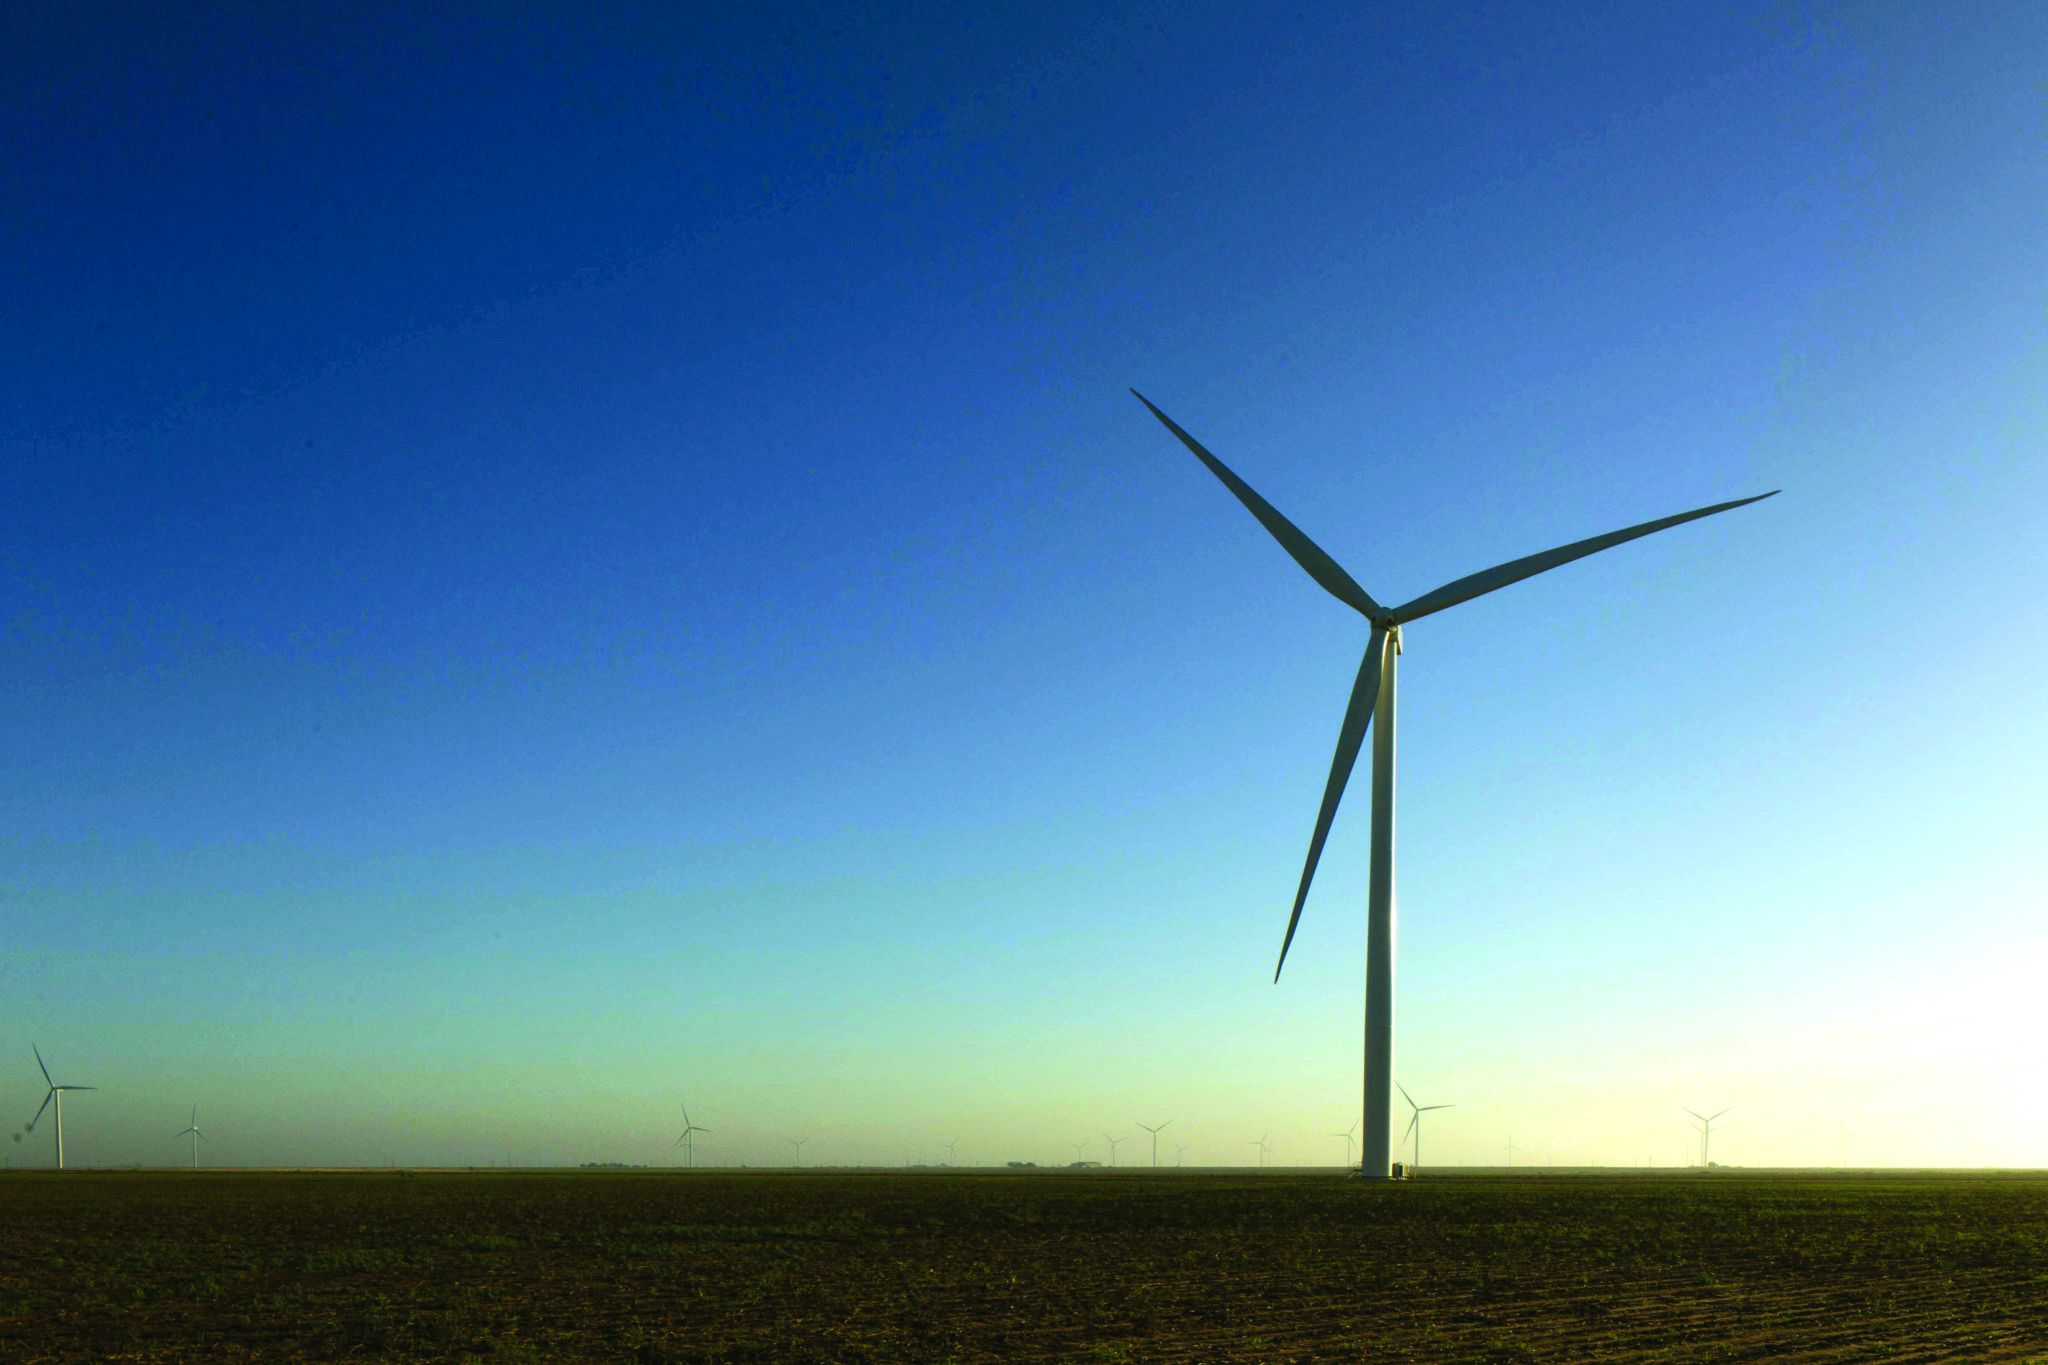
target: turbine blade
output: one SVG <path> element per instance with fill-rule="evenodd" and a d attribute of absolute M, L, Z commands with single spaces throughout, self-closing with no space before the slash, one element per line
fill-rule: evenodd
<path fill-rule="evenodd" d="M 40 1056 L 39 1048 L 32 1044 L 32 1048 L 47 1085 L 54 1087 L 55 1083 L 48 1073 L 47 1068 Z"/>
<path fill-rule="evenodd" d="M 1277 983 L 1298 924 L 1327 836 L 1372 718 L 1379 695 L 1387 634 L 1384 629 L 1374 626 L 1347 705 L 1324 794 L 1273 979 Z"/>
<path fill-rule="evenodd" d="M 28 1130 L 32 1131 L 42 1115 L 54 1099 L 56 1094 L 55 1088 L 53 1086 L 46 1094 L 43 1104 L 38 1108 L 35 1115 L 26 1126 Z"/>
<path fill-rule="evenodd" d="M 1411 1097 L 1405 1089 L 1397 1083 L 1397 1087 L 1406 1102 L 1410 1104 L 1412 1109 L 1417 1107 Z"/>
<path fill-rule="evenodd" d="M 1360 585 L 1332 558 L 1196 440 L 1133 388 L 1131 393 L 1199 459 L 1211 470 L 1306 572 L 1330 594 L 1369 618 L 1378 615 L 1382 609 Z"/>
<path fill-rule="evenodd" d="M 1402 1140 L 1406 1140 L 1409 1135 L 1413 1132 L 1419 1123 L 1419 1111 L 1411 1117 L 1411 1122 L 1405 1130 L 1402 1136 Z"/>
<path fill-rule="evenodd" d="M 1667 528 L 1746 505 L 1776 495 L 1777 489 L 1765 494 L 1704 507 L 1577 542 L 1509 562 L 1453 581 L 1393 610 L 1392 620 L 1404 624 L 1600 551 Z"/>

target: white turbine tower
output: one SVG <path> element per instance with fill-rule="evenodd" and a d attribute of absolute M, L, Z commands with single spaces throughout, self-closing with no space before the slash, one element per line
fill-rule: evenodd
<path fill-rule="evenodd" d="M 1700 1165 L 1703 1169 L 1711 1165 L 1709 1158 L 1710 1139 L 1713 1123 L 1733 1108 L 1728 1107 L 1711 1116 L 1704 1116 L 1686 1107 L 1685 1111 L 1700 1123 L 1698 1130 L 1701 1134 Z"/>
<path fill-rule="evenodd" d="M 1457 579 L 1399 607 L 1382 607 L 1334 560 L 1183 429 L 1133 389 L 1133 394 L 1214 474 L 1317 583 L 1370 622 L 1370 635 L 1348 704 L 1275 973 L 1278 980 L 1332 821 L 1368 728 L 1376 721 L 1373 758 L 1365 1026 L 1363 1176 L 1382 1179 L 1390 1175 L 1393 1072 L 1395 905 L 1394 886 L 1395 670 L 1406 624 L 1586 556 L 1642 536 L 1769 497 L 1777 491 L 1693 510 L 1573 543 Z"/>
<path fill-rule="evenodd" d="M 65 1169 L 65 1159 L 62 1126 L 62 1096 L 64 1092 L 97 1090 L 95 1086 L 73 1085 L 61 1085 L 54 1082 L 37 1048 L 32 1044 L 33 1051 L 48 1088 L 43 1103 L 26 1127 L 26 1131 L 32 1132 L 44 1111 L 54 1105 L 56 1167 L 60 1170 Z"/>
<path fill-rule="evenodd" d="M 689 1117 L 686 1104 L 681 1106 L 685 1121 L 685 1125 L 674 1146 L 682 1149 L 685 1156 L 686 1169 L 694 1169 L 694 1139 L 696 1134 L 712 1131 L 693 1124 Z"/>
<path fill-rule="evenodd" d="M 1171 1124 L 1174 1120 L 1170 1119 L 1155 1127 L 1138 1123 L 1137 1126 L 1151 1134 L 1152 1158 L 1152 1167 L 1157 1168 L 1157 1139 L 1159 1132 Z"/>
<path fill-rule="evenodd" d="M 188 1128 L 175 1136 L 180 1138 L 189 1134 L 193 1139 L 193 1168 L 197 1168 L 199 1164 L 199 1144 L 204 1138 L 203 1133 L 196 1127 L 196 1103 L 192 1111 L 192 1116 Z"/>
<path fill-rule="evenodd" d="M 1416 1169 L 1420 1169 L 1419 1153 L 1420 1137 L 1420 1113 L 1457 1107 L 1451 1104 L 1424 1106 L 1417 1106 L 1404 1087 L 1398 1087 L 1403 1098 L 1410 1106 L 1413 1111 L 1410 1124 L 1403 1134 L 1404 1139 L 1412 1132 L 1414 1139 L 1414 1147 L 1412 1157 L 1412 1164 Z"/>

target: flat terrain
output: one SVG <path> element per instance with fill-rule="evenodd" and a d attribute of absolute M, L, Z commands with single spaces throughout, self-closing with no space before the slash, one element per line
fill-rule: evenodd
<path fill-rule="evenodd" d="M 1232 1174 L 436 1173 L 11 1173 L 0 1177 L 0 1360 L 959 1361 L 2048 1361 L 2048 1180 L 2031 1177 L 1449 1176 L 1375 1187 L 1328 1177 Z"/>

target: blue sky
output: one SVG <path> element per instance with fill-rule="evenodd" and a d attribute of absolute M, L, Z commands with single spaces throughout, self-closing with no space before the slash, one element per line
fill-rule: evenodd
<path fill-rule="evenodd" d="M 5 743 L 0 1102 L 14 1136 L 41 1096 L 28 1044 L 98 1092 L 68 1107 L 73 1161 L 158 1162 L 194 1100 L 224 1163 L 662 1160 L 688 1101 L 709 1161 L 845 1161 L 1071 1159 L 1072 1144 L 1171 1116 L 1189 1161 L 1242 1161 L 1269 1130 L 1281 1161 L 1335 1161 L 1358 1104 L 1365 855 L 1362 791 L 1342 811 L 1283 982 L 1270 972 L 1363 634 L 1124 390 L 1143 389 L 1388 601 L 1550 544 L 1773 487 L 1779 499 L 1627 546 L 1416 624 L 1402 666 L 1398 1075 L 1436 1115 L 1433 1160 L 1682 1161 L 1685 1106 L 1735 1109 L 1714 1156 L 1754 1163 L 1855 1161 L 2048 1165 L 2041 1007 L 2044 776 L 2042 87 L 2048 19 L 2032 6 L 1925 7 L 1099 6 L 1014 13 L 754 6 L 418 18 L 311 9 L 214 17 L 44 11 L 9 18 L 0 101 L 12 191 L 0 213 Z M 7 1146 L 15 1164 L 48 1159 L 42 1131 Z"/>

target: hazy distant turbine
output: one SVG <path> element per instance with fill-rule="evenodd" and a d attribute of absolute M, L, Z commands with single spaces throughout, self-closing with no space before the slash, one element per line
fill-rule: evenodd
<path fill-rule="evenodd" d="M 1733 1107 L 1728 1107 L 1711 1116 L 1704 1116 L 1686 1107 L 1685 1111 L 1700 1123 L 1698 1130 L 1701 1134 L 1700 1159 L 1699 1165 L 1703 1168 L 1709 1167 L 1711 1163 L 1709 1158 L 1711 1134 L 1713 1123 L 1726 1113 L 1731 1111 Z"/>
<path fill-rule="evenodd" d="M 794 1166 L 801 1167 L 801 1147 L 811 1139 L 807 1138 L 800 1139 L 793 1137 L 786 1138 L 795 1148 Z"/>
<path fill-rule="evenodd" d="M 689 1118 L 686 1103 L 681 1106 L 685 1121 L 685 1125 L 674 1146 L 682 1149 L 684 1153 L 686 1169 L 694 1169 L 694 1136 L 699 1133 L 708 1133 L 712 1131 L 696 1125 Z"/>
<path fill-rule="evenodd" d="M 189 1128 L 173 1136 L 180 1137 L 191 1135 L 193 1139 L 193 1168 L 197 1168 L 199 1164 L 199 1144 L 205 1137 L 196 1124 L 196 1103 L 192 1110 Z"/>
<path fill-rule="evenodd" d="M 1216 476 L 1313 580 L 1370 622 L 1370 635 L 1345 715 L 1275 973 L 1278 981 L 1335 813 L 1368 728 L 1377 719 L 1373 762 L 1368 919 L 1362 1176 L 1385 1179 L 1390 1173 L 1393 1072 L 1395 908 L 1394 887 L 1394 798 L 1396 661 L 1402 650 L 1404 625 L 1626 541 L 1773 496 L 1769 493 L 1685 512 L 1528 556 L 1455 580 L 1396 608 L 1383 607 L 1323 550 L 1163 412 L 1134 390 L 1133 394 Z"/>
<path fill-rule="evenodd" d="M 1354 1122 L 1350 1130 L 1342 1133 L 1334 1133 L 1327 1135 L 1341 1138 L 1345 1144 L 1345 1164 L 1347 1168 L 1353 1163 L 1351 1155 L 1358 1123 Z"/>
<path fill-rule="evenodd" d="M 65 1159 L 62 1118 L 62 1095 L 67 1092 L 97 1090 L 95 1086 L 73 1085 L 61 1085 L 54 1082 L 36 1047 L 32 1043 L 32 1049 L 48 1088 L 42 1104 L 27 1125 L 26 1131 L 32 1132 L 44 1111 L 54 1105 L 55 1149 L 57 1170 L 65 1169 Z"/>
<path fill-rule="evenodd" d="M 1152 1157 L 1151 1165 L 1156 1169 L 1157 1165 L 1157 1134 L 1174 1121 L 1170 1119 L 1156 1127 L 1138 1123 L 1137 1126 L 1151 1134 Z"/>
<path fill-rule="evenodd" d="M 1403 1135 L 1405 1139 L 1411 1132 L 1414 1137 L 1414 1147 L 1411 1159 L 1414 1168 L 1420 1169 L 1419 1151 L 1421 1130 L 1420 1115 L 1425 1112 L 1456 1107 L 1452 1105 L 1417 1106 L 1405 1089 L 1398 1087 L 1403 1098 L 1410 1106 L 1413 1111 L 1410 1124 Z"/>
<path fill-rule="evenodd" d="M 1105 1132 L 1101 1134 L 1110 1146 L 1110 1166 L 1113 1168 L 1117 1166 L 1117 1150 L 1123 1140 L 1128 1139 L 1120 1137 L 1114 1137 Z"/>

